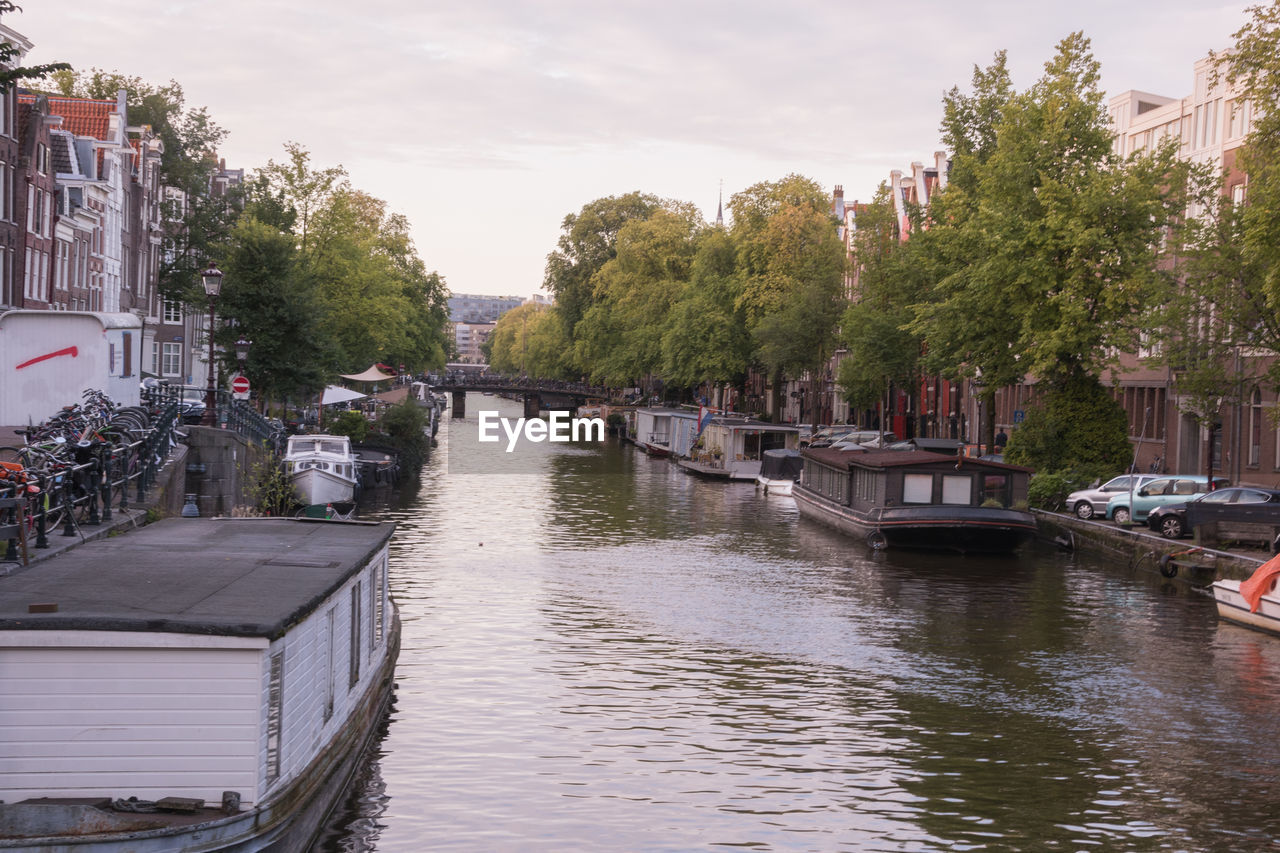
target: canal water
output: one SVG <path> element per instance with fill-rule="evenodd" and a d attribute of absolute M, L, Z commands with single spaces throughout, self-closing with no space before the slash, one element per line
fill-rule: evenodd
<path fill-rule="evenodd" d="M 758 495 L 752 485 L 703 481 L 619 443 L 522 444 L 506 459 L 476 442 L 476 414 L 447 424 L 419 485 L 363 510 L 364 516 L 396 520 L 391 581 L 404 623 L 396 699 L 383 736 L 370 753 L 355 790 L 320 849 L 375 851 L 563 851 L 1274 850 L 1280 842 L 1280 639 L 1218 623 L 1210 596 L 1165 580 L 1154 570 L 1039 546 L 999 559 L 873 551 L 799 516 L 791 499 Z M 517 404 L 472 394 L 467 410 L 494 409 L 517 418 Z"/>

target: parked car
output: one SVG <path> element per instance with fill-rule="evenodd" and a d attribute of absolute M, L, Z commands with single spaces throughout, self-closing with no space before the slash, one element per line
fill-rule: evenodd
<path fill-rule="evenodd" d="M 198 424 L 203 418 L 206 409 L 205 398 L 208 390 L 191 386 L 170 386 L 180 389 L 179 409 L 183 422 L 189 424 Z"/>
<path fill-rule="evenodd" d="M 1280 490 L 1266 489 L 1254 487 L 1228 487 L 1201 494 L 1185 502 L 1163 505 L 1155 508 L 1147 515 L 1147 524 L 1150 529 L 1169 539 L 1180 539 L 1190 531 L 1187 521 L 1188 506 L 1192 503 L 1203 504 L 1243 504 L 1280 503 Z"/>
<path fill-rule="evenodd" d="M 1195 495 L 1229 486 L 1227 478 L 1214 477 L 1212 487 L 1206 475 L 1179 475 L 1158 478 L 1132 492 L 1120 492 L 1107 502 L 1106 517 L 1123 526 L 1133 523 L 1145 523 L 1148 515 L 1156 507 L 1167 504 L 1184 503 Z"/>
<path fill-rule="evenodd" d="M 1086 520 L 1105 515 L 1108 501 L 1119 492 L 1128 493 L 1131 489 L 1135 490 L 1161 477 L 1153 474 L 1128 474 L 1114 477 L 1100 485 L 1070 493 L 1066 498 L 1065 507 L 1079 518 Z"/>

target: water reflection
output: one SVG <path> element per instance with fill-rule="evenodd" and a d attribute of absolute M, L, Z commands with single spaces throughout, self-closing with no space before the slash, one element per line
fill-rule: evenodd
<path fill-rule="evenodd" d="M 376 760 L 386 794 L 366 786 L 362 810 L 347 813 L 344 849 L 386 850 L 815 850 L 1240 849 L 1280 840 L 1280 819 L 1270 807 L 1280 772 L 1280 728 L 1273 703 L 1280 683 L 1280 641 L 1218 624 L 1206 596 L 1146 573 L 1045 549 L 1001 559 L 880 552 L 797 517 L 793 504 L 740 485 L 706 482 L 614 443 L 599 447 L 541 445 L 520 471 L 466 475 L 433 459 L 412 496 L 378 511 L 397 520 L 393 584 L 405 624 L 396 708 Z M 441 434 L 442 446 L 470 425 L 451 422 Z"/>

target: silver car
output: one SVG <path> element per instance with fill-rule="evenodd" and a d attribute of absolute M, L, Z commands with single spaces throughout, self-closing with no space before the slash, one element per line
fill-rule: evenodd
<path fill-rule="evenodd" d="M 1159 479 L 1161 475 L 1150 474 L 1119 475 L 1097 487 L 1073 492 L 1067 496 L 1066 507 L 1078 517 L 1086 520 L 1105 515 L 1106 507 L 1110 498 L 1121 492 L 1135 491 L 1150 482 Z"/>

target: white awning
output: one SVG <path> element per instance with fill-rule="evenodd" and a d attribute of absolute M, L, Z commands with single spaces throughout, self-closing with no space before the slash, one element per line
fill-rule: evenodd
<path fill-rule="evenodd" d="M 327 405 L 346 402 L 366 397 L 367 395 L 338 386 L 331 385 L 326 387 L 322 397 L 322 405 Z"/>
<path fill-rule="evenodd" d="M 392 373 L 386 373 L 379 369 L 376 365 L 373 365 L 362 373 L 354 375 L 340 375 L 344 378 L 355 381 L 370 382 L 384 381 L 389 379 L 393 379 L 396 375 Z"/>

